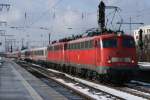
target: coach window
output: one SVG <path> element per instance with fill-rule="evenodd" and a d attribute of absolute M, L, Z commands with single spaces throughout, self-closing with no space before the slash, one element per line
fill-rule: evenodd
<path fill-rule="evenodd" d="M 42 50 L 40 50 L 39 53 L 39 55 L 42 55 Z"/>
<path fill-rule="evenodd" d="M 89 40 L 88 43 L 88 48 L 91 48 L 91 45 Z"/>
<path fill-rule="evenodd" d="M 78 43 L 78 49 L 80 49 L 80 43 Z"/>
<path fill-rule="evenodd" d="M 71 51 L 72 48 L 72 44 L 68 44 L 71 45 L 69 47 Z"/>
<path fill-rule="evenodd" d="M 75 50 L 77 48 L 77 44 L 75 42 L 74 47 Z"/>
<path fill-rule="evenodd" d="M 76 43 L 76 49 L 78 49 L 78 43 Z"/>
<path fill-rule="evenodd" d="M 84 49 L 84 42 L 81 42 L 81 48 Z"/>
<path fill-rule="evenodd" d="M 79 46 L 80 44 L 80 50 L 82 47 L 82 45 L 80 41 Z"/>
<path fill-rule="evenodd" d="M 86 41 L 85 44 L 85 48 L 88 48 L 88 41 Z"/>
<path fill-rule="evenodd" d="M 41 50 L 39 50 L 38 53 L 38 55 L 41 55 Z"/>
<path fill-rule="evenodd" d="M 93 40 L 89 41 L 89 48 L 90 48 L 94 47 L 92 45 L 92 41 Z"/>
<path fill-rule="evenodd" d="M 70 49 L 70 45 L 68 43 L 67 48 L 68 49 Z"/>
<path fill-rule="evenodd" d="M 72 44 L 72 48 L 73 50 L 75 46 L 73 45 L 75 44 Z"/>
<path fill-rule="evenodd" d="M 78 49 L 78 43 L 76 43 L 76 49 Z"/>
<path fill-rule="evenodd" d="M 74 43 L 74 49 L 76 49 L 76 43 Z"/>
<path fill-rule="evenodd" d="M 74 49 L 76 49 L 76 43 L 74 43 Z"/>
<path fill-rule="evenodd" d="M 39 49 L 37 52 L 37 55 L 39 55 Z"/>
<path fill-rule="evenodd" d="M 43 55 L 43 50 L 41 50 L 40 53 L 40 55 Z"/>
<path fill-rule="evenodd" d="M 70 44 L 70 49 L 72 49 L 72 44 Z"/>
<path fill-rule="evenodd" d="M 38 55 L 40 55 L 40 51 L 38 49 L 37 54 Z"/>
<path fill-rule="evenodd" d="M 73 44 L 71 44 L 71 48 L 73 51 Z"/>
<path fill-rule="evenodd" d="M 68 49 L 70 49 L 70 44 L 68 44 Z"/>
<path fill-rule="evenodd" d="M 70 49 L 70 44 L 68 44 L 67 47 L 67 49 Z"/>
<path fill-rule="evenodd" d="M 78 49 L 78 43 L 76 43 L 76 49 Z"/>
<path fill-rule="evenodd" d="M 58 48 L 60 47 L 56 46 L 56 50 L 60 49 Z"/>
<path fill-rule="evenodd" d="M 81 41 L 80 45 L 81 49 L 83 48 L 82 43 Z"/>
<path fill-rule="evenodd" d="M 76 49 L 76 43 L 74 43 L 74 49 Z"/>
<path fill-rule="evenodd" d="M 80 46 L 78 42 L 77 44 L 77 49 L 79 49 L 79 45 Z"/>
<path fill-rule="evenodd" d="M 55 51 L 55 46 L 53 46 L 53 51 Z"/>
<path fill-rule="evenodd" d="M 38 55 L 41 55 L 41 50 L 39 50 L 38 53 Z"/>
<path fill-rule="evenodd" d="M 72 49 L 72 44 L 70 44 L 70 49 Z"/>
<path fill-rule="evenodd" d="M 80 45 L 80 49 L 82 49 L 82 42 L 80 42 L 79 45 Z"/>
<path fill-rule="evenodd" d="M 41 50 L 41 55 L 43 55 L 43 50 Z"/>
<path fill-rule="evenodd" d="M 38 52 L 37 50 L 36 54 L 38 55 L 39 50 Z"/>

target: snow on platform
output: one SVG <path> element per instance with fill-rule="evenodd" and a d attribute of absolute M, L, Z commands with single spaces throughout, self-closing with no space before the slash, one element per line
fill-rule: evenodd
<path fill-rule="evenodd" d="M 76 81 L 87 85 L 100 90 L 113 95 L 119 97 L 120 97 L 126 100 L 147 100 L 141 97 L 135 96 L 131 94 L 121 91 L 111 88 L 110 88 L 106 86 L 90 82 L 82 79 L 71 76 L 67 74 L 63 73 L 64 74 L 68 77 L 74 80 L 76 80 Z M 87 93 L 88 89 L 87 91 L 81 89 L 81 91 L 85 92 L 87 94 L 92 97 L 93 97 L 96 99 L 101 100 L 105 100 L 106 99 L 104 96 L 105 99 L 98 99 L 98 98 L 95 94 L 95 98 L 94 96 L 94 95 L 89 94 Z M 56 73 L 61 73 L 63 72 L 59 72 L 55 70 L 49 69 L 47 69 Z M 71 86 L 79 90 L 80 90 L 79 87 L 75 87 L 75 85 L 73 85 Z M 59 79 L 57 80 L 59 80 L 63 82 L 64 81 Z M 69 82 L 68 85 L 71 85 Z M 64 82 L 66 85 L 67 83 Z"/>

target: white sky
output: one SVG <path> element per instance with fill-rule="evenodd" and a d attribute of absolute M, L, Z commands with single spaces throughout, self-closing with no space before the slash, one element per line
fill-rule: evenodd
<path fill-rule="evenodd" d="M 7 3 L 11 5 L 10 10 L 8 13 L 4 8 L 4 11 L 0 12 L 0 21 L 7 21 L 8 25 L 6 29 L 4 26 L 0 26 L 1 30 L 6 30 L 7 34 L 12 34 L 16 36 L 10 38 L 16 39 L 16 41 L 19 41 L 17 45 L 21 45 L 21 40 L 24 39 L 24 45 L 26 45 L 26 41 L 28 41 L 30 46 L 36 45 L 41 46 L 45 44 L 46 46 L 46 43 L 42 43 L 39 41 L 48 41 L 48 33 L 49 33 L 53 34 L 51 36 L 52 40 L 58 39 L 63 37 L 70 36 L 73 34 L 80 34 L 84 32 L 85 30 L 90 28 L 97 27 L 97 7 L 99 3 L 100 0 L 1 0 L 0 3 Z M 150 24 L 150 19 L 149 21 L 150 13 L 150 1 L 148 0 L 103 0 L 106 4 L 107 5 L 112 5 L 117 6 L 121 8 L 121 12 L 120 14 L 124 20 L 124 22 L 129 22 L 130 15 L 132 17 L 132 21 L 135 22 L 143 22 L 146 24 Z M 128 32 L 129 32 L 129 26 L 123 26 L 122 29 L 123 29 Z M 12 29 L 13 26 L 20 27 L 29 27 L 27 28 Z M 50 29 L 48 30 L 43 30 L 38 28 L 40 27 L 45 27 Z M 131 27 L 133 27 L 133 29 L 139 27 L 139 25 L 136 25 Z M 0 47 L 0 50 L 4 50 L 4 45 Z M 1 41 L 4 42 L 4 37 L 0 37 Z M 84 17 L 82 19 L 82 15 L 83 13 Z M 116 25 L 112 24 L 115 26 L 112 26 L 116 28 Z M 26 19 L 25 16 L 25 12 L 26 14 Z M 73 29 L 68 29 L 68 28 L 72 28 Z M 116 19 L 118 18 L 120 17 L 116 17 Z M 119 13 L 118 15 L 115 16 L 119 16 Z"/>

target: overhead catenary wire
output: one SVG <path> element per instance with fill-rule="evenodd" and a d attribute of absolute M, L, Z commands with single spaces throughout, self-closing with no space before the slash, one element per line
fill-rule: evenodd
<path fill-rule="evenodd" d="M 44 15 L 52 9 L 53 9 L 62 1 L 64 0 L 58 0 L 52 7 L 48 9 L 39 16 L 35 21 L 30 24 L 31 25 L 33 25 L 38 22 L 40 18 L 45 17 L 42 15 Z"/>

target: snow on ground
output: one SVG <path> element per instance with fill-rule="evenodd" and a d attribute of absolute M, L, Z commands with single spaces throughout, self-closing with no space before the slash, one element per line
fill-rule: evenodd
<path fill-rule="evenodd" d="M 142 69 L 150 69 L 150 62 L 138 62 L 139 67 Z"/>
<path fill-rule="evenodd" d="M 89 92 L 89 89 L 87 88 L 83 88 L 77 85 L 79 84 L 75 83 L 69 83 L 65 81 L 62 79 L 54 79 L 56 80 L 66 85 L 67 85 L 72 88 L 85 94 L 97 100 L 112 100 L 111 98 L 109 99 L 109 96 L 107 99 L 106 94 L 104 97 L 103 94 L 101 93 L 98 94 Z"/>
<path fill-rule="evenodd" d="M 35 64 L 32 63 L 33 66 L 42 67 L 42 66 Z"/>
<path fill-rule="evenodd" d="M 121 91 L 107 87 L 106 86 L 94 83 L 81 79 L 74 77 L 73 77 L 69 75 L 64 73 L 66 76 L 79 82 L 87 85 L 95 88 L 110 94 L 120 97 L 124 99 L 131 100 L 147 100 L 141 97 L 135 96 Z M 54 72 L 60 73 L 62 72 L 55 71 L 57 70 L 47 69 Z M 96 99 L 100 100 L 104 100 L 106 99 L 99 98 L 98 98 L 95 96 Z M 82 91 L 86 93 L 84 94 L 88 94 L 84 91 L 86 90 Z M 76 88 L 78 87 L 72 86 Z M 59 80 L 63 81 L 60 79 L 59 79 Z M 82 90 L 81 88 L 80 90 Z M 90 94 L 89 96 L 91 96 Z M 108 97 L 107 99 L 108 100 Z"/>
<path fill-rule="evenodd" d="M 150 86 L 150 83 L 147 83 L 138 81 L 132 80 L 131 83 L 137 83 L 144 86 Z"/>

